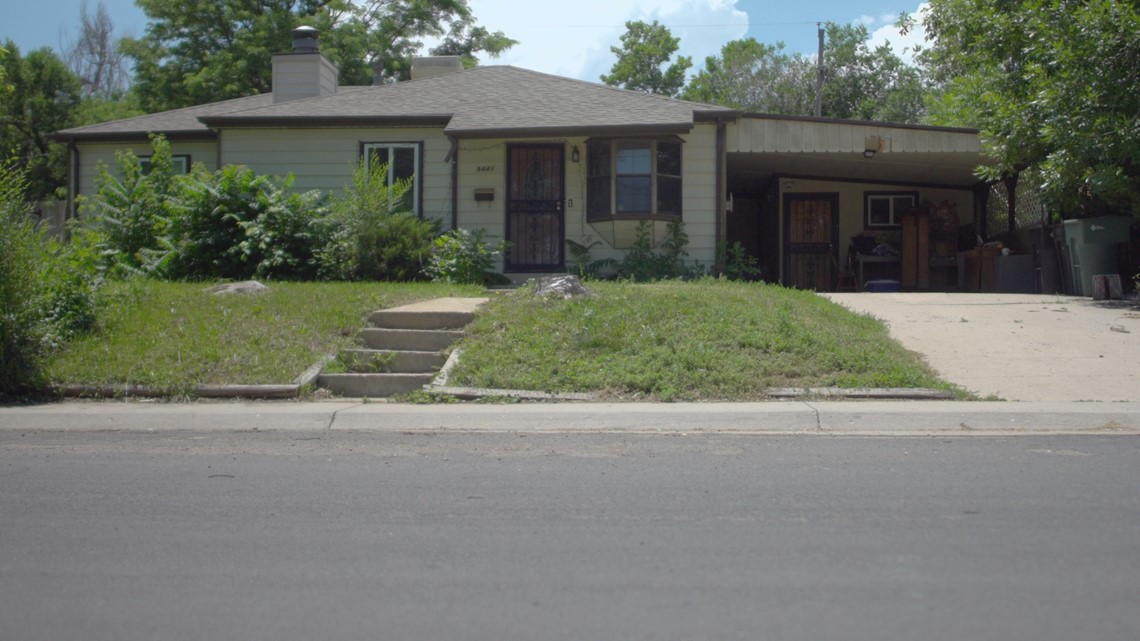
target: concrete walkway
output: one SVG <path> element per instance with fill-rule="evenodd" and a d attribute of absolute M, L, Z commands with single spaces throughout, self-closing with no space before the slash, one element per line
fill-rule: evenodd
<path fill-rule="evenodd" d="M 942 377 L 981 396 L 1013 401 L 1140 401 L 1140 308 L 1137 301 L 1094 301 L 1089 298 L 1051 295 L 936 293 L 841 293 L 823 295 L 854 311 L 879 318 L 888 324 L 891 335 L 907 348 L 921 354 Z"/>

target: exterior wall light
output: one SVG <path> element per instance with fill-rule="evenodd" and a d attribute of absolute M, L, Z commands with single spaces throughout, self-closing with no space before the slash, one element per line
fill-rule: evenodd
<path fill-rule="evenodd" d="M 881 146 L 881 138 L 878 136 L 866 136 L 865 141 L 863 156 L 868 159 L 873 158 Z"/>
<path fill-rule="evenodd" d="M 580 153 L 578 148 L 579 147 L 575 146 L 572 148 L 571 159 L 573 163 L 578 163 L 580 160 Z"/>

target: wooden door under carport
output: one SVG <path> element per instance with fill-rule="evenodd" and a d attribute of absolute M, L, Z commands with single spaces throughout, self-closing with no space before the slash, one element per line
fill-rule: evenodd
<path fill-rule="evenodd" d="M 837 261 L 839 198 L 835 193 L 784 194 L 785 266 L 783 282 L 786 286 L 817 291 L 830 291 L 834 289 L 836 275 L 834 270 Z"/>

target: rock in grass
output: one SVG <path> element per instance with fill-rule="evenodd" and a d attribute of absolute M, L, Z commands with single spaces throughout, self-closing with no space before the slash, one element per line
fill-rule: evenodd
<path fill-rule="evenodd" d="M 554 296 L 566 299 L 570 299 L 579 296 L 585 296 L 589 294 L 589 290 L 582 285 L 578 277 L 571 275 L 556 275 L 537 278 L 536 283 L 536 294 L 540 296 Z"/>
<path fill-rule="evenodd" d="M 244 281 L 240 282 L 220 284 L 207 289 L 208 292 L 216 295 L 237 294 L 258 294 L 268 290 L 268 287 L 256 281 Z"/>

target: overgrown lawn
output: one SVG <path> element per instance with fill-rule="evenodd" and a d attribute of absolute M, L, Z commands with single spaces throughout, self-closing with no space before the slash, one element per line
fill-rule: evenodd
<path fill-rule="evenodd" d="M 704 279 L 690 282 L 671 281 L 646 284 L 591 282 L 592 296 L 571 300 L 537 298 L 528 287 L 488 302 L 468 331 L 461 362 L 448 383 L 483 387 L 564 392 L 596 391 L 610 398 L 673 401 L 714 400 L 761 400 L 770 387 L 886 387 L 954 389 L 935 375 L 918 356 L 894 342 L 881 322 L 853 313 L 812 293 L 775 286 Z"/>
<path fill-rule="evenodd" d="M 98 331 L 74 341 L 51 360 L 46 371 L 50 381 L 57 384 L 139 384 L 188 394 L 195 384 L 284 384 L 293 382 L 301 373 L 324 356 L 356 343 L 356 337 L 372 310 L 443 296 L 482 296 L 482 288 L 428 283 L 405 284 L 367 283 L 269 283 L 269 291 L 258 294 L 215 295 L 207 292 L 208 284 L 164 282 L 140 279 L 109 284 L 101 293 L 98 311 Z"/>

